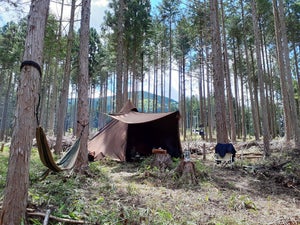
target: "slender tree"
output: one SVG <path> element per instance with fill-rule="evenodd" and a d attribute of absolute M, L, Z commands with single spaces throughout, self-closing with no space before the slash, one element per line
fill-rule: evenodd
<path fill-rule="evenodd" d="M 118 112 L 122 109 L 124 99 L 122 99 L 122 88 L 123 78 L 124 64 L 123 66 L 124 60 L 124 19 L 125 2 L 124 0 L 120 0 L 118 4 L 118 9 L 117 16 L 118 14 L 117 26 L 117 44 L 116 48 L 117 52 L 116 77 L 117 75 L 116 87 L 117 91 L 116 96 L 116 111 Z"/>
<path fill-rule="evenodd" d="M 224 74 L 226 82 L 227 103 L 228 105 L 229 117 L 230 133 L 231 139 L 234 143 L 236 140 L 236 125 L 234 115 L 233 99 L 231 87 L 231 80 L 230 76 L 229 63 L 227 46 L 226 39 L 227 39 L 225 23 L 225 16 L 224 11 L 223 0 L 221 0 L 222 28 L 223 39 L 224 59 Z"/>
<path fill-rule="evenodd" d="M 89 46 L 89 38 L 90 10 L 91 0 L 83 0 L 82 4 L 80 34 L 80 41 L 79 64 L 78 92 L 78 101 L 77 118 L 78 122 L 77 131 L 77 137 L 81 136 L 80 146 L 80 150 L 78 156 L 75 166 L 75 170 L 80 173 L 84 173 L 87 169 L 88 165 L 88 154 L 87 147 L 89 128 L 89 103 L 88 99 L 89 81 L 89 70 L 88 66 Z"/>
<path fill-rule="evenodd" d="M 71 54 L 72 46 L 74 35 L 74 24 L 75 10 L 75 6 L 76 0 L 72 0 L 71 11 L 70 23 L 69 28 L 67 44 L 67 52 L 66 56 L 64 73 L 63 80 L 62 88 L 59 105 L 58 109 L 57 122 L 56 140 L 55 151 L 56 153 L 60 153 L 62 148 L 62 138 L 64 133 L 65 117 L 66 116 L 68 99 L 70 81 L 71 69 Z"/>
<path fill-rule="evenodd" d="M 297 115 L 294 95 L 294 91 L 291 73 L 290 62 L 290 55 L 288 46 L 287 33 L 285 19 L 283 1 L 281 0 L 273 0 L 273 6 L 276 35 L 277 50 L 278 62 L 280 73 L 283 97 L 283 102 L 285 111 L 286 127 L 286 134 L 285 136 L 288 142 L 290 140 L 293 138 L 295 142 L 295 147 L 298 148 L 300 147 L 299 132 L 299 122 Z"/>
<path fill-rule="evenodd" d="M 219 21 L 218 4 L 218 0 L 210 0 L 211 6 L 211 23 L 212 45 L 212 53 L 213 75 L 213 79 L 215 99 L 215 114 L 216 122 L 217 142 L 224 143 L 228 143 L 228 134 L 226 126 L 226 116 L 225 112 L 226 112 L 225 100 L 224 73 L 223 69 L 224 67 L 222 61 L 222 56 L 221 41 Z"/>
<path fill-rule="evenodd" d="M 169 53 L 169 91 L 168 96 L 169 98 L 168 105 L 169 110 L 171 106 L 171 97 L 172 91 L 171 93 L 172 77 L 172 65 L 173 45 L 173 31 L 172 27 L 176 20 L 176 16 L 179 12 L 178 7 L 180 2 L 177 0 L 163 0 L 161 5 L 159 7 L 160 13 L 162 17 L 162 21 L 164 21 L 166 17 L 168 25 L 168 33 Z"/>
<path fill-rule="evenodd" d="M 267 113 L 263 112 L 263 110 L 267 109 L 265 94 L 264 89 L 263 72 L 262 68 L 261 49 L 261 41 L 260 37 L 261 37 L 258 23 L 258 19 L 255 0 L 251 0 L 252 17 L 254 34 L 255 44 L 255 48 L 257 64 L 257 73 L 259 89 L 260 99 L 260 104 L 261 110 L 263 135 L 264 149 L 264 153 L 266 157 L 270 156 L 269 131 L 269 127 L 268 122 Z"/>

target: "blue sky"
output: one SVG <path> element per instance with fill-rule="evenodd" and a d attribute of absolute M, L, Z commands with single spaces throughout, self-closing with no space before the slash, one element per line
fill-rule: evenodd
<path fill-rule="evenodd" d="M 22 18 L 26 17 L 29 11 L 30 4 L 31 0 L 20 0 L 20 3 L 18 9 L 8 5 L 6 2 L 0 1 L 0 27 L 10 21 L 17 21 Z M 99 30 L 104 18 L 105 12 L 108 8 L 109 0 L 91 0 L 91 11 L 90 26 L 98 30 Z M 178 76 L 176 71 L 174 71 L 172 81 L 172 97 L 177 100 L 178 97 Z M 58 16 L 60 13 L 60 5 L 56 4 L 52 1 L 50 5 L 50 9 L 51 13 Z M 63 18 L 67 21 L 69 17 L 70 7 L 66 6 L 64 9 L 64 13 Z M 156 10 L 157 7 L 161 0 L 151 0 L 152 4 L 152 11 Z M 80 18 L 80 12 L 78 9 L 76 13 L 76 18 Z M 70 3 L 72 0 L 65 0 L 65 3 Z M 75 25 L 79 27 L 79 24 Z"/>
<path fill-rule="evenodd" d="M 29 9 L 31 1 L 29 0 L 20 0 L 17 8 L 10 5 L 5 1 L 0 1 L 0 26 L 4 26 L 7 22 L 12 21 L 17 21 L 24 17 L 26 17 L 29 11 Z M 103 18 L 108 7 L 109 0 L 91 0 L 91 14 L 90 23 L 91 27 L 95 28 L 95 29 L 99 30 L 102 22 L 103 22 Z M 58 16 L 60 13 L 60 6 L 52 1 L 50 5 L 50 9 L 51 13 Z M 69 16 L 70 9 L 66 6 L 64 9 L 64 17 L 68 18 Z M 152 9 L 155 9 L 158 4 L 161 1 L 157 0 L 152 0 Z M 79 17 L 81 12 L 77 12 L 77 17 Z M 64 2 L 69 3 L 72 1 L 68 0 Z"/>
<path fill-rule="evenodd" d="M 4 26 L 7 22 L 12 21 L 18 21 L 22 18 L 26 17 L 29 11 L 29 9 L 31 1 L 25 0 L 20 0 L 17 8 L 10 5 L 6 2 L 2 1 L 0 1 L 0 26 Z M 97 29 L 99 29 L 104 17 L 105 13 L 104 12 L 109 8 L 107 8 L 109 1 L 107 0 L 92 0 L 91 3 L 91 26 Z M 50 4 L 50 12 L 55 15 L 59 15 L 60 11 L 60 6 L 52 1 Z M 67 18 L 69 17 L 70 7 L 66 6 L 65 5 L 64 12 L 64 17 Z M 80 12 L 76 12 L 78 18 L 80 16 Z M 68 0 L 64 2 L 70 3 L 72 1 Z"/>

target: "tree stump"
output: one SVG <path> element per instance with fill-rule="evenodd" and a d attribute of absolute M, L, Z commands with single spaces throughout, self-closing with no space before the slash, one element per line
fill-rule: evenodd
<path fill-rule="evenodd" d="M 156 167 L 161 171 L 165 170 L 166 169 L 171 167 L 173 162 L 171 157 L 167 152 L 166 150 L 160 149 L 153 149 L 152 152 L 154 154 L 154 158 L 151 164 L 153 166 L 151 167 Z"/>
<path fill-rule="evenodd" d="M 179 178 L 182 183 L 191 184 L 197 184 L 196 175 L 195 165 L 194 162 L 190 161 L 185 161 L 187 160 L 182 159 L 180 163 L 176 169 L 176 172 L 179 176 Z"/>
<path fill-rule="evenodd" d="M 4 143 L 1 144 L 0 152 L 3 152 L 4 148 Z"/>

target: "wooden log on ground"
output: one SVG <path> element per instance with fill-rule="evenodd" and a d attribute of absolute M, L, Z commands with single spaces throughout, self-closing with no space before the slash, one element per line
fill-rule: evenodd
<path fill-rule="evenodd" d="M 154 155 L 154 158 L 151 164 L 153 166 L 151 167 L 156 167 L 160 170 L 164 170 L 171 167 L 173 162 L 171 157 L 167 152 L 166 150 L 160 149 L 153 149 L 152 151 Z"/>

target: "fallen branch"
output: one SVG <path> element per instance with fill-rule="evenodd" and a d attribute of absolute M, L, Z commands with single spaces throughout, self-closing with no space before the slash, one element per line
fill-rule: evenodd
<path fill-rule="evenodd" d="M 47 216 L 48 218 L 49 216 L 48 220 L 51 219 L 60 222 L 75 224 L 85 224 L 85 222 L 81 220 L 75 220 L 63 218 L 61 218 L 51 215 L 50 214 L 50 210 L 45 213 L 38 212 L 34 212 L 34 209 L 28 208 L 27 209 L 27 215 L 30 216 L 35 216 L 44 217 L 44 224 Z M 0 210 L 2 210 L 2 202 L 0 202 Z M 47 215 L 48 213 L 49 215 Z"/>
<path fill-rule="evenodd" d="M 58 222 L 68 223 L 77 224 L 85 224 L 85 222 L 81 220 L 73 220 L 64 218 L 60 218 L 52 215 L 49 215 L 49 218 Z M 28 212 L 27 215 L 29 216 L 33 216 L 46 217 L 46 213 L 36 212 Z"/>
<path fill-rule="evenodd" d="M 50 210 L 49 208 L 46 212 L 45 217 L 43 223 L 43 225 L 47 225 L 49 220 L 51 210 L 50 212 Z"/>

